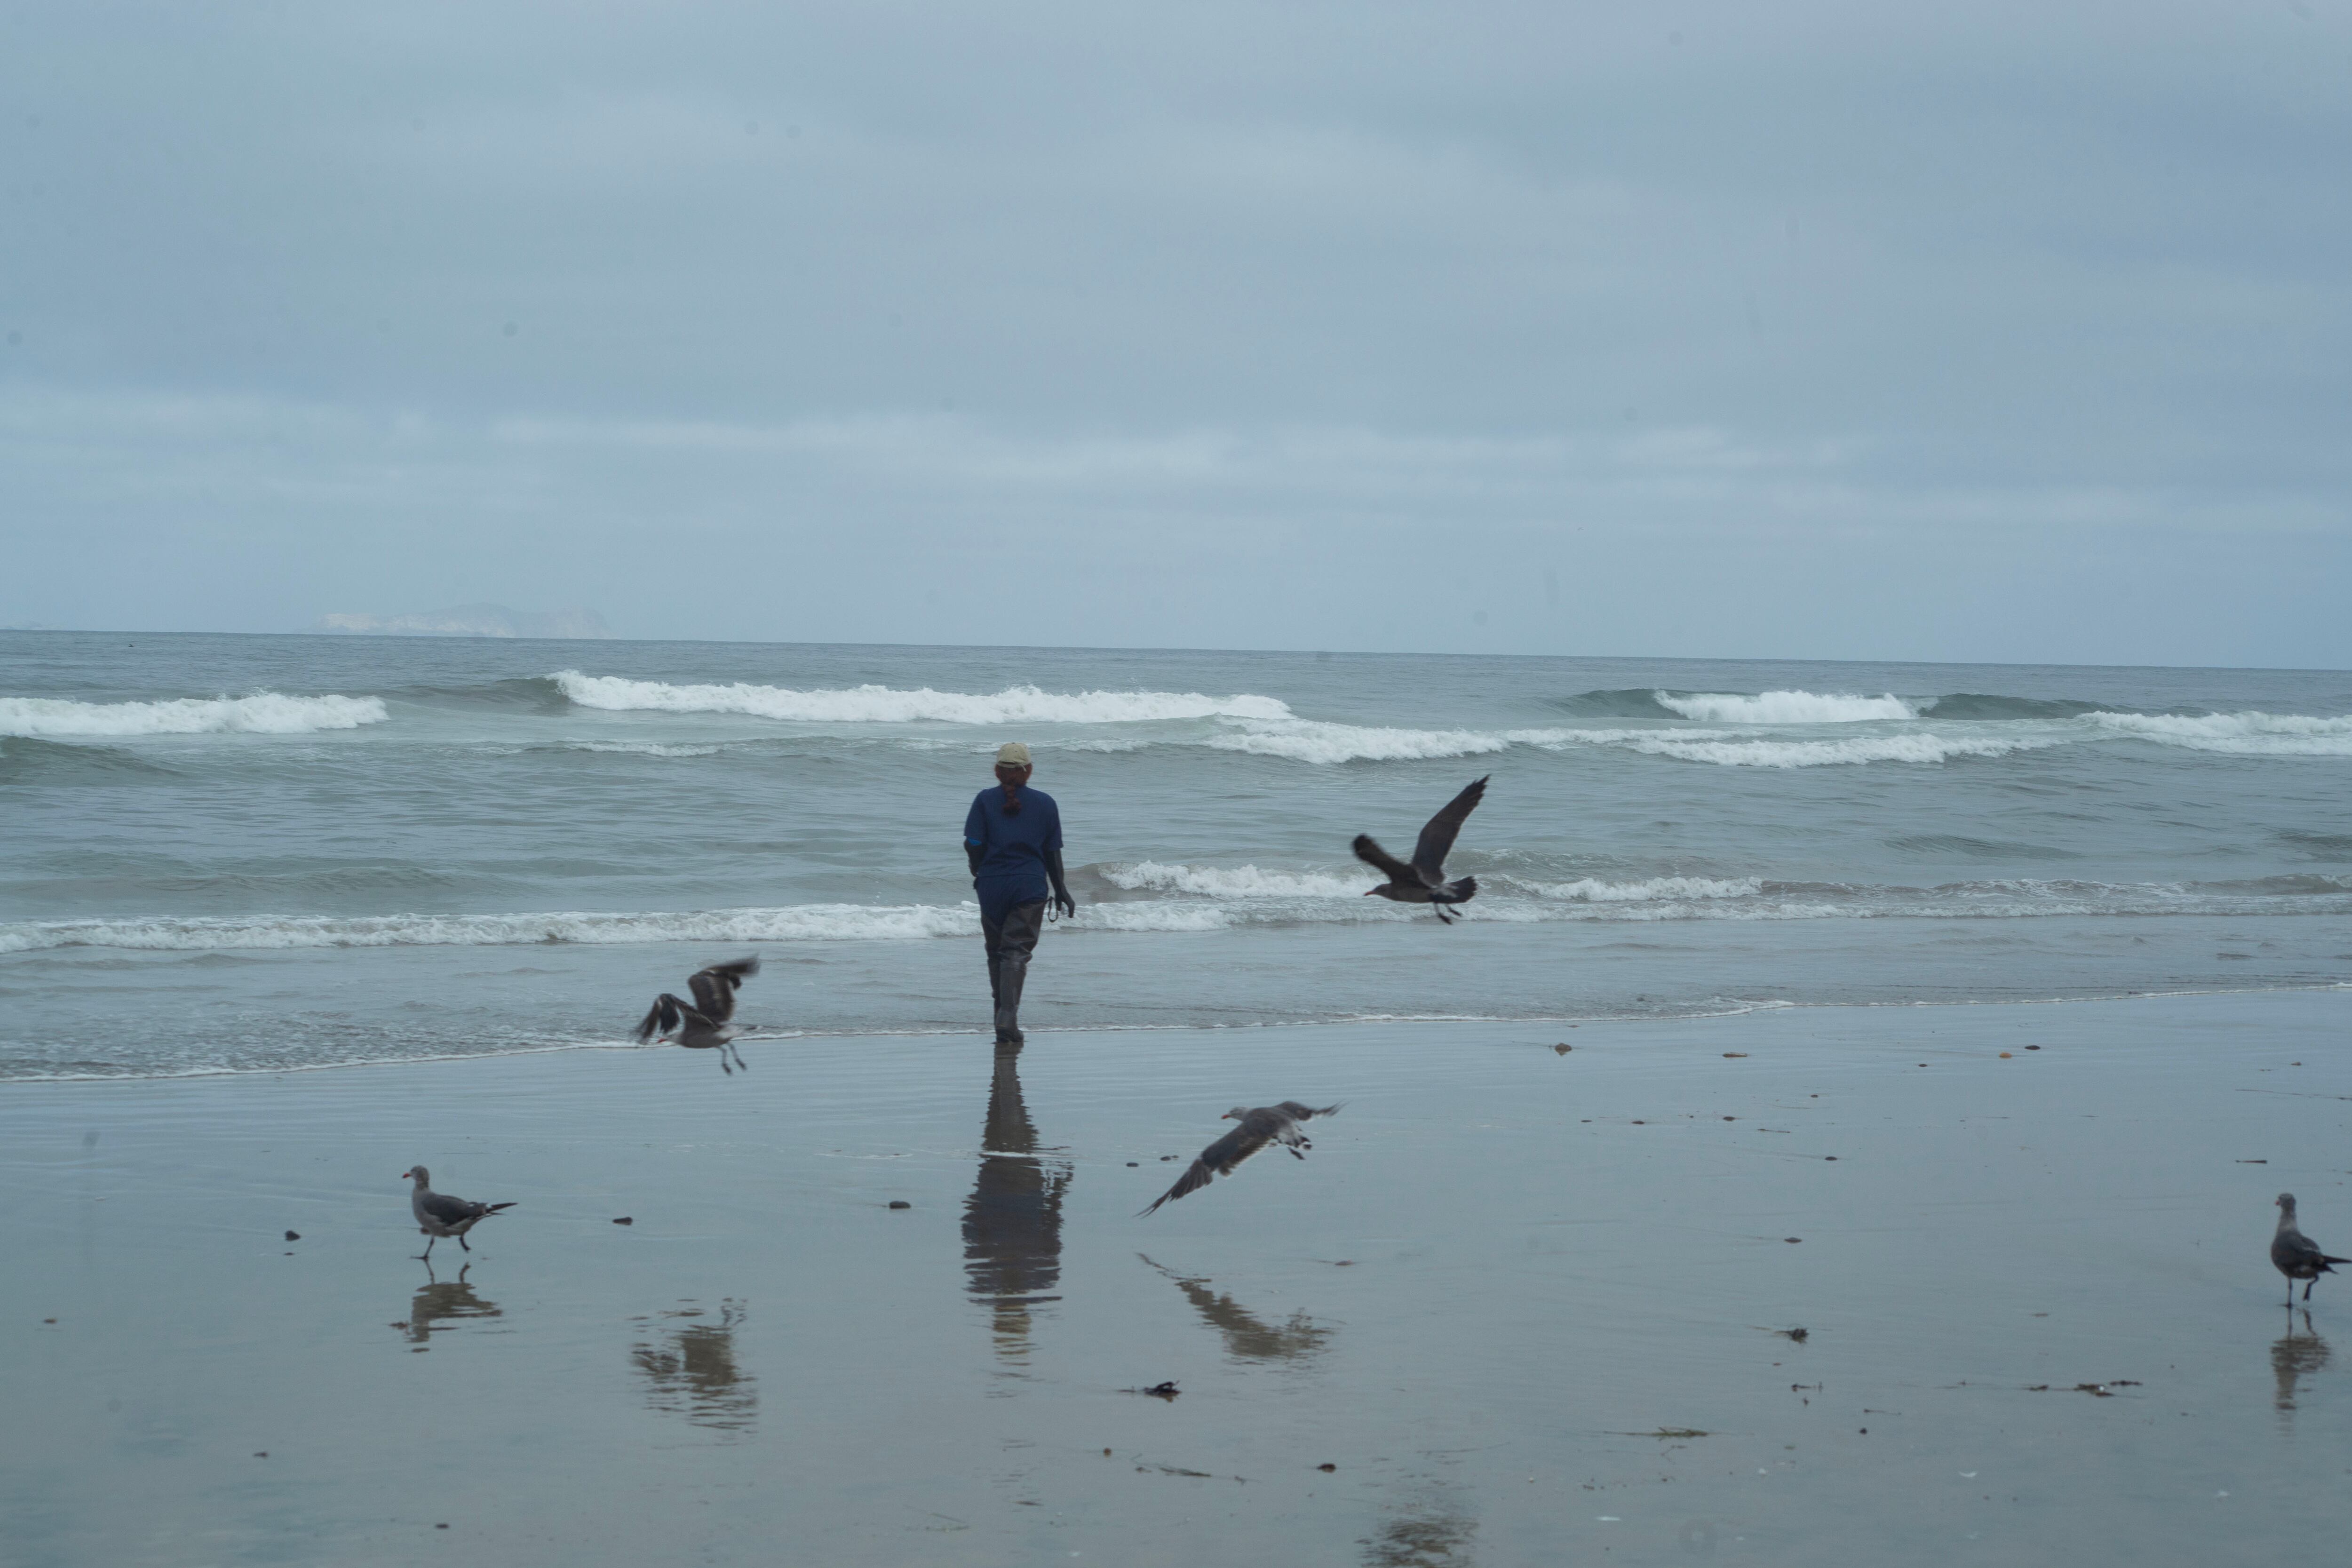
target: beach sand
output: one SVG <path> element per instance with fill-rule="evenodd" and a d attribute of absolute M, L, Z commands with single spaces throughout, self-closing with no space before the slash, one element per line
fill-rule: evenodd
<path fill-rule="evenodd" d="M 2352 1523 L 2352 1277 L 2321 1281 L 2307 1318 L 2265 1260 L 2275 1193 L 2294 1190 L 2315 1239 L 2352 1253 L 2352 994 L 2339 989 L 2050 1005 L 1782 1010 L 1703 1020 L 1037 1034 L 1013 1065 L 976 1037 L 745 1040 L 751 1072 L 727 1079 L 707 1053 L 590 1050 L 265 1076 L 14 1085 L 1 1097 L 0 1357 L 0 1554 L 11 1564 L 755 1563 L 825 1564 L 1769 1563 L 2224 1563 L 2326 1560 Z M 1136 1217 L 1241 1103 L 1346 1100 L 1303 1163 L 1274 1152 L 1147 1219 Z M 401 1171 L 424 1162 L 442 1191 L 520 1205 L 421 1264 Z"/>

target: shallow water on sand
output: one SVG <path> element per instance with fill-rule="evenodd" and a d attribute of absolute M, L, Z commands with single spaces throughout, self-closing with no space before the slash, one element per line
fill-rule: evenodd
<path fill-rule="evenodd" d="M 674 1051 L 593 1052 L 196 1081 L 26 1085 L 2 1101 L 1 1493 L 11 1563 L 807 1562 L 831 1564 L 1679 1563 L 1704 1557 L 1792 1564 L 2322 1562 L 2352 1520 L 2352 1279 L 2289 1311 L 2264 1254 L 2277 1190 L 2296 1190 L 2313 1236 L 2352 1251 L 2346 994 L 2311 991 L 2035 1006 L 1800 1009 L 1717 1019 L 1044 1035 L 1014 1061 L 962 1040 L 897 1037 L 753 1042 L 743 1077 Z M 1271 1154 L 1146 1219 L 1135 1215 L 1219 1129 L 1227 1104 L 1347 1099 L 1303 1163 Z M 520 1205 L 419 1265 L 398 1172 L 423 1160 L 442 1189 Z"/>

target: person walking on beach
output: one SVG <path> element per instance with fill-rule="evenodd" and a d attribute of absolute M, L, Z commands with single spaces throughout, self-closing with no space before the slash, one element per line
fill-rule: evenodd
<path fill-rule="evenodd" d="M 1045 922 L 1049 895 L 1065 915 L 1075 914 L 1075 902 L 1067 890 L 1062 858 L 1063 839 L 1057 806 L 1052 797 L 1027 786 L 1033 765 L 1028 747 L 1016 741 L 1000 748 L 995 765 L 996 786 L 981 792 L 971 805 L 965 826 L 965 848 L 980 906 L 994 1015 L 995 1042 L 1001 1047 L 1024 1043 L 1017 1017 L 1028 964 Z"/>

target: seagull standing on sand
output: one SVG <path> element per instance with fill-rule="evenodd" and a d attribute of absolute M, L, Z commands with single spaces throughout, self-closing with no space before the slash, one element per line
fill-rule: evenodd
<path fill-rule="evenodd" d="M 1352 843 L 1354 855 L 1385 873 L 1391 880 L 1365 893 L 1396 901 L 1430 904 L 1442 922 L 1453 923 L 1443 906 L 1467 901 L 1476 891 L 1475 879 L 1467 877 L 1448 883 L 1444 877 L 1443 865 L 1465 820 L 1483 796 L 1489 774 L 1473 782 L 1428 821 L 1422 830 L 1409 865 L 1396 860 L 1368 835 L 1359 835 Z"/>
<path fill-rule="evenodd" d="M 659 1034 L 688 1048 L 716 1048 L 724 1072 L 731 1076 L 729 1058 L 731 1053 L 736 1067 L 749 1068 L 731 1043 L 740 1031 L 730 1023 L 735 1007 L 735 992 L 746 978 L 759 971 L 757 955 L 739 961 L 709 966 L 688 977 L 695 1002 L 691 1006 L 671 994 L 662 994 L 635 1031 L 635 1038 L 643 1044 Z"/>
<path fill-rule="evenodd" d="M 1163 1205 L 1208 1185 L 1215 1174 L 1230 1175 L 1240 1163 L 1271 1144 L 1281 1146 L 1300 1160 L 1312 1145 L 1299 1125 L 1314 1117 L 1334 1115 L 1341 1105 L 1314 1108 L 1294 1101 L 1285 1101 L 1274 1106 L 1255 1108 L 1235 1107 L 1221 1118 L 1238 1121 L 1239 1126 L 1208 1146 L 1172 1186 L 1137 1217 L 1150 1214 Z"/>
<path fill-rule="evenodd" d="M 432 1247 L 437 1239 L 454 1237 L 459 1240 L 462 1249 L 471 1252 L 464 1236 L 480 1220 L 516 1205 L 512 1202 L 485 1205 L 430 1191 L 428 1170 L 420 1163 L 401 1174 L 413 1180 L 412 1212 L 422 1232 L 430 1238 L 422 1258 L 428 1259 Z"/>
<path fill-rule="evenodd" d="M 2333 1265 L 2342 1263 L 2352 1264 L 2352 1258 L 2329 1257 L 2299 1230 L 2296 1221 L 2296 1200 L 2293 1194 L 2282 1194 L 2274 1200 L 2282 1214 L 2270 1250 L 2273 1263 L 2288 1279 L 2287 1301 L 2291 1308 L 2294 1299 L 2293 1283 L 2297 1280 L 2306 1281 L 2304 1300 L 2309 1300 L 2312 1284 L 2321 1273 L 2334 1272 Z"/>

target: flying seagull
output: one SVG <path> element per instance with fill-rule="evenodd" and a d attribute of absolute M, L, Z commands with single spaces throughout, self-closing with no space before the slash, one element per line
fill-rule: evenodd
<path fill-rule="evenodd" d="M 1240 1125 L 1205 1148 L 1171 1188 L 1137 1216 L 1148 1215 L 1163 1205 L 1208 1185 L 1215 1173 L 1230 1175 L 1239 1164 L 1272 1143 L 1279 1145 L 1302 1161 L 1312 1143 L 1298 1125 L 1314 1117 L 1334 1115 L 1341 1105 L 1314 1108 L 1294 1101 L 1284 1101 L 1275 1106 L 1254 1108 L 1234 1107 L 1221 1119 L 1235 1120 Z"/>
<path fill-rule="evenodd" d="M 710 965 L 690 976 L 688 984 L 696 1000 L 691 1006 L 671 994 L 662 994 L 635 1029 L 635 1037 L 643 1044 L 658 1034 L 687 1048 L 716 1048 L 724 1072 L 732 1075 L 728 1058 L 732 1054 L 735 1066 L 749 1069 L 731 1042 L 740 1031 L 730 1023 L 734 1010 L 736 989 L 760 968 L 757 956 L 730 963 Z"/>
<path fill-rule="evenodd" d="M 2293 1194 L 2282 1194 L 2274 1200 L 2282 1214 L 2271 1247 L 2271 1258 L 2276 1268 L 2288 1279 L 2287 1301 L 2291 1308 L 2294 1299 L 2293 1283 L 2297 1280 L 2306 1281 L 2304 1299 L 2308 1301 L 2312 1284 L 2321 1273 L 2334 1272 L 2333 1265 L 2342 1263 L 2352 1264 L 2352 1258 L 2329 1257 L 2299 1230 L 2296 1221 L 2296 1201 Z"/>
<path fill-rule="evenodd" d="M 454 1237 L 459 1240 L 462 1249 L 471 1252 L 464 1236 L 480 1220 L 516 1205 L 512 1202 L 485 1205 L 430 1191 L 428 1170 L 420 1163 L 401 1174 L 413 1180 L 412 1212 L 422 1232 L 430 1237 L 423 1258 L 428 1259 L 432 1247 L 437 1239 Z"/>
<path fill-rule="evenodd" d="M 1409 865 L 1395 859 L 1368 835 L 1358 835 L 1352 845 L 1354 855 L 1385 873 L 1391 880 L 1365 893 L 1400 902 L 1429 903 L 1442 922 L 1453 923 L 1443 906 L 1467 901 L 1477 891 L 1475 877 L 1445 882 L 1442 867 L 1465 818 L 1481 800 L 1489 774 L 1471 783 L 1423 827 Z"/>

